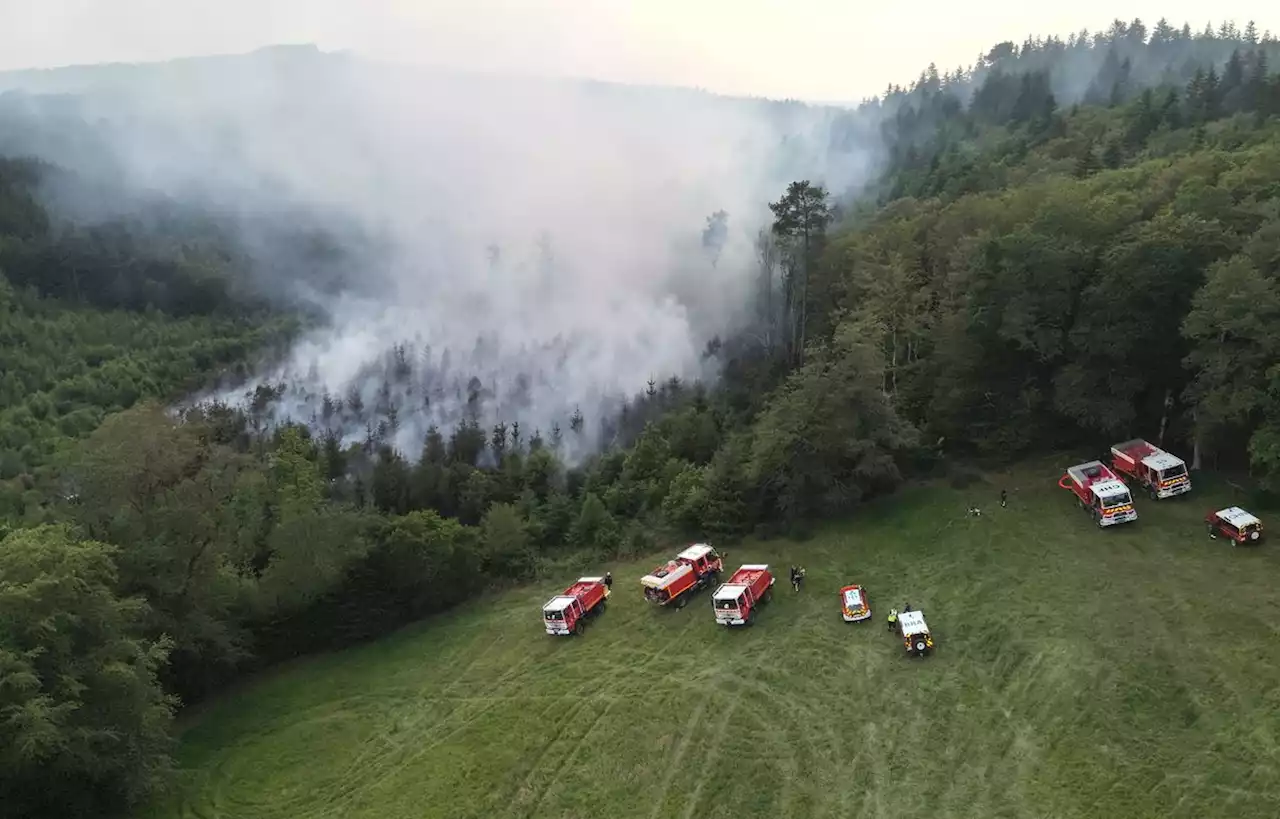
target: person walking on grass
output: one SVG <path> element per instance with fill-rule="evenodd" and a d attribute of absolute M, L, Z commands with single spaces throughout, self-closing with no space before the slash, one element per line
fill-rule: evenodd
<path fill-rule="evenodd" d="M 897 623 L 898 617 L 898 611 L 896 608 L 892 608 L 889 613 L 887 619 L 887 628 L 889 631 L 893 631 Z"/>
<path fill-rule="evenodd" d="M 1008 494 L 1006 489 L 1002 489 L 1000 495 L 1000 504 L 1002 508 L 1007 508 L 1007 498 Z"/>
<path fill-rule="evenodd" d="M 606 572 L 604 579 L 604 583 L 610 591 L 613 583 L 611 572 Z"/>

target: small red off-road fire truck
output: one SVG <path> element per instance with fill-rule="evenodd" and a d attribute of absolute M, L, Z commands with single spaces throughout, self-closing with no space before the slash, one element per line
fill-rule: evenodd
<path fill-rule="evenodd" d="M 676 608 L 682 608 L 687 604 L 690 591 L 715 586 L 723 569 L 723 561 L 709 544 L 694 544 L 682 551 L 673 559 L 655 569 L 641 579 L 645 598 L 652 603 L 663 605 L 674 603 Z"/>
<path fill-rule="evenodd" d="M 1216 538 L 1220 536 L 1231 540 L 1233 546 L 1242 544 L 1257 545 L 1263 538 L 1263 527 L 1261 521 L 1254 515 L 1239 507 L 1234 506 L 1206 514 L 1205 520 L 1210 537 Z"/>
<path fill-rule="evenodd" d="M 1116 472 L 1131 479 L 1144 487 L 1152 500 L 1181 495 L 1191 491 L 1191 483 L 1185 461 L 1141 439 L 1136 439 L 1111 446 L 1111 462 Z"/>
<path fill-rule="evenodd" d="M 610 591 L 606 585 L 603 577 L 581 577 L 561 594 L 554 597 L 543 606 L 543 618 L 546 631 L 548 635 L 580 635 L 584 632 L 587 618 L 603 613 Z"/>
<path fill-rule="evenodd" d="M 1092 461 L 1070 467 L 1059 481 L 1059 486 L 1072 492 L 1075 496 L 1080 507 L 1092 516 L 1100 528 L 1136 520 L 1138 516 L 1128 489 L 1115 473 L 1100 461 Z"/>
<path fill-rule="evenodd" d="M 905 650 L 909 655 L 923 657 L 934 650 L 934 640 L 921 612 L 917 611 L 904 611 L 899 615 L 898 622 Z"/>
<path fill-rule="evenodd" d="M 713 593 L 713 605 L 717 624 L 726 625 L 754 625 L 758 607 L 771 599 L 772 587 L 776 579 L 771 573 L 768 564 L 744 564 Z"/>

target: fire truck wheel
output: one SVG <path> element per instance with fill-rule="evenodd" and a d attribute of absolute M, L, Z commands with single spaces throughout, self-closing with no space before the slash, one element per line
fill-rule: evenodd
<path fill-rule="evenodd" d="M 1154 501 L 1158 499 L 1158 493 L 1154 487 L 1149 487 L 1148 492 L 1149 498 Z"/>
<path fill-rule="evenodd" d="M 756 618 L 756 610 L 752 609 L 748 614 L 748 615 L 744 623 L 748 626 L 753 626 Z"/>
<path fill-rule="evenodd" d="M 769 587 L 761 597 L 761 603 L 767 603 L 771 602 L 772 598 L 772 587 Z M 754 614 L 754 610 L 752 613 Z"/>
<path fill-rule="evenodd" d="M 917 641 L 914 646 L 916 651 L 923 656 L 926 646 L 923 641 Z"/>
<path fill-rule="evenodd" d="M 682 595 L 676 599 L 676 609 L 683 609 L 687 604 L 688 600 L 687 595 Z"/>
<path fill-rule="evenodd" d="M 601 600 L 597 606 L 595 610 L 596 616 L 601 615 L 605 612 L 607 605 L 607 600 Z"/>
<path fill-rule="evenodd" d="M 575 625 L 574 630 L 574 634 L 578 636 L 582 636 L 585 631 L 585 623 L 580 619 Z"/>

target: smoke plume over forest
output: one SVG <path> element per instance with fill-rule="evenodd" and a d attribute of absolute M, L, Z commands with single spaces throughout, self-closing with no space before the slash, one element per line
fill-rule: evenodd
<path fill-rule="evenodd" d="M 59 213 L 82 224 L 144 210 L 209 214 L 231 238 L 255 291 L 317 307 L 325 319 L 280 362 L 214 396 L 233 403 L 246 402 L 259 385 L 271 388 L 271 416 L 315 423 L 360 441 L 381 424 L 388 441 L 415 454 L 430 423 L 445 427 L 471 414 L 482 424 L 518 421 L 528 431 L 565 427 L 578 409 L 585 420 L 578 448 L 595 446 L 594 423 L 610 400 L 641 390 L 650 378 L 715 378 L 715 362 L 703 356 L 708 341 L 741 325 L 754 281 L 753 240 L 770 215 L 767 206 L 795 178 L 811 178 L 838 193 L 864 181 L 876 159 L 870 144 L 848 133 L 848 114 L 840 109 L 718 97 L 701 92 L 560 81 L 453 75 L 288 47 L 237 57 L 195 59 L 153 66 L 126 66 L 10 75 L 6 110 L 22 114 L 0 137 L 9 151 L 34 153 L 78 175 L 73 195 L 50 187 L 48 195 Z M 726 212 L 722 230 L 708 229 L 708 218 Z"/>

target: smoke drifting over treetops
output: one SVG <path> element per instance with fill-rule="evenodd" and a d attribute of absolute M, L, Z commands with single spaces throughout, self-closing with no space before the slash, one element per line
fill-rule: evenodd
<path fill-rule="evenodd" d="M 470 415 L 484 425 L 517 421 L 527 433 L 562 426 L 571 459 L 596 445 L 595 424 L 609 401 L 642 389 L 650 377 L 713 378 L 715 363 L 702 355 L 708 341 L 742 325 L 756 276 L 752 245 L 756 230 L 769 221 L 768 204 L 795 178 L 810 178 L 839 193 L 865 180 L 876 159 L 870 139 L 850 138 L 848 114 L 837 109 L 714 97 L 700 92 L 553 81 L 451 75 L 287 48 L 248 56 L 20 77 L 26 89 L 87 92 L 79 112 L 95 129 L 86 143 L 62 135 L 33 146 L 59 164 L 211 210 L 234 227 L 257 287 L 321 307 L 328 321 L 299 341 L 289 356 L 252 380 L 212 397 L 240 404 L 260 385 L 284 385 L 271 413 L 340 431 L 347 440 L 362 440 L 381 423 L 385 438 L 413 457 L 430 423 L 445 428 Z M 333 238 L 303 255 L 272 240 L 303 212 Z M 729 213 L 723 243 L 703 241 L 708 216 L 720 209 Z M 99 217 L 123 200 L 111 196 L 79 208 L 78 219 Z M 320 284 L 317 267 L 340 268 L 342 287 Z M 571 440 L 568 421 L 579 408 L 586 428 Z"/>

